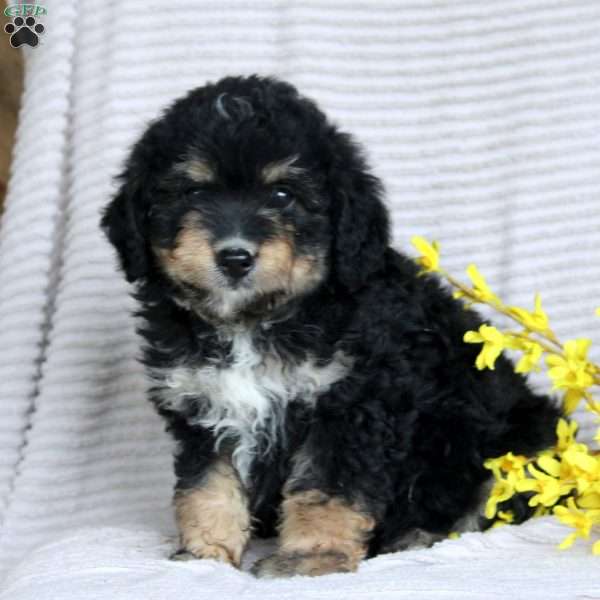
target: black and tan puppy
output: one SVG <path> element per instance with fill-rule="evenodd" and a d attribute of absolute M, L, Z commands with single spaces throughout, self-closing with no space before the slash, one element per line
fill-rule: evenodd
<path fill-rule="evenodd" d="M 144 360 L 152 385 L 149 396 L 177 441 L 175 507 L 182 540 L 178 556 L 215 558 L 238 565 L 250 536 L 279 534 L 279 551 L 254 566 L 258 576 L 279 576 L 355 570 L 363 557 L 434 542 L 454 530 L 484 527 L 479 513 L 488 478 L 483 461 L 507 452 L 530 453 L 552 444 L 558 412 L 547 398 L 533 393 L 502 356 L 493 370 L 478 371 L 473 366 L 479 347 L 462 343 L 465 331 L 479 328 L 480 318 L 451 297 L 434 276 L 418 276 L 414 263 L 389 247 L 388 216 L 381 199 L 383 189 L 350 136 L 337 130 L 311 100 L 301 97 L 292 86 L 271 78 L 228 78 L 192 91 L 152 124 L 133 149 L 121 178 L 121 189 L 104 214 L 103 225 L 141 306 Z"/>

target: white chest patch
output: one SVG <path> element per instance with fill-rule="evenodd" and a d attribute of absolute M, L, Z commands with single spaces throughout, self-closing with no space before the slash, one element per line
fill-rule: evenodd
<path fill-rule="evenodd" d="M 167 370 L 153 371 L 152 377 L 160 391 L 161 405 L 175 411 L 183 409 L 190 401 L 198 400 L 202 407 L 198 416 L 190 419 L 190 423 L 211 429 L 215 435 L 217 446 L 226 437 L 236 442 L 232 460 L 243 482 L 247 483 L 250 469 L 260 443 L 270 445 L 282 434 L 287 405 L 293 400 L 300 400 L 313 406 L 318 395 L 324 392 L 335 382 L 343 378 L 351 368 L 352 360 L 339 351 L 328 364 L 320 367 L 312 357 L 298 364 L 283 361 L 276 353 L 260 353 L 256 349 L 248 332 L 240 332 L 231 336 L 232 347 L 228 365 L 209 364 L 198 368 L 183 366 Z"/>

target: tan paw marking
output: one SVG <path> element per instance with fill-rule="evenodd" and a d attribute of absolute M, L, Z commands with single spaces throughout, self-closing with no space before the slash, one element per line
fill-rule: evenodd
<path fill-rule="evenodd" d="M 355 571 L 366 554 L 368 538 L 375 525 L 374 519 L 356 506 L 351 505 L 341 499 L 329 496 L 317 490 L 286 495 L 282 505 L 282 517 L 280 527 L 280 550 L 275 554 L 257 563 L 253 571 L 258 577 L 281 577 L 297 575 L 322 575 L 327 573 Z"/>
<path fill-rule="evenodd" d="M 232 466 L 221 459 L 211 468 L 200 487 L 177 492 L 175 496 L 176 517 L 180 532 L 181 548 L 173 557 L 178 560 L 185 560 L 190 557 L 185 555 L 190 554 L 197 558 L 211 558 L 238 566 L 250 536 L 250 517 L 247 505 L 247 500 Z"/>

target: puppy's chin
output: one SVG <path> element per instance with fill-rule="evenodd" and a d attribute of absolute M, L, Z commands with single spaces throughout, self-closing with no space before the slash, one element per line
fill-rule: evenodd
<path fill-rule="evenodd" d="M 248 320 L 262 320 L 266 321 L 280 319 L 282 315 L 291 311 L 297 299 L 295 295 L 283 290 L 276 290 L 265 293 L 261 293 L 249 286 L 238 285 L 234 287 L 224 287 L 210 290 L 210 291 L 194 289 L 187 286 L 185 292 L 175 298 L 176 303 L 184 308 L 193 312 L 209 322 L 218 323 L 234 322 Z"/>

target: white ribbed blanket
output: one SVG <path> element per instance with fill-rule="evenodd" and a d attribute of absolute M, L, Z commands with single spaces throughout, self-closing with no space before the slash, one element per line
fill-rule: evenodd
<path fill-rule="evenodd" d="M 585 550 L 558 555 L 553 545 L 565 531 L 548 520 L 485 536 L 476 534 L 418 554 L 376 558 L 356 575 L 296 583 L 255 583 L 221 565 L 175 566 L 164 561 L 159 536 L 172 534 L 170 444 L 158 419 L 145 401 L 126 285 L 115 269 L 114 255 L 97 228 L 99 212 L 114 189 L 111 181 L 132 141 L 165 104 L 192 87 L 227 74 L 259 72 L 289 78 L 367 145 L 375 170 L 386 181 L 397 247 L 407 249 L 410 236 L 416 233 L 441 240 L 447 266 L 456 272 L 474 260 L 504 298 L 526 306 L 540 290 L 560 336 L 592 336 L 600 345 L 600 321 L 592 313 L 600 303 L 600 3 L 596 0 L 388 0 L 353 2 L 339 0 L 267 1 L 48 0 L 42 44 L 27 53 L 26 83 L 12 175 L 0 239 L 0 571 L 8 575 L 6 598 L 145 598 L 202 596 L 202 590 L 259 597 L 356 598 L 444 598 L 492 596 L 490 583 L 496 576 L 502 596 L 565 597 L 564 577 L 580 597 L 600 597 L 598 569 L 593 571 Z"/>

